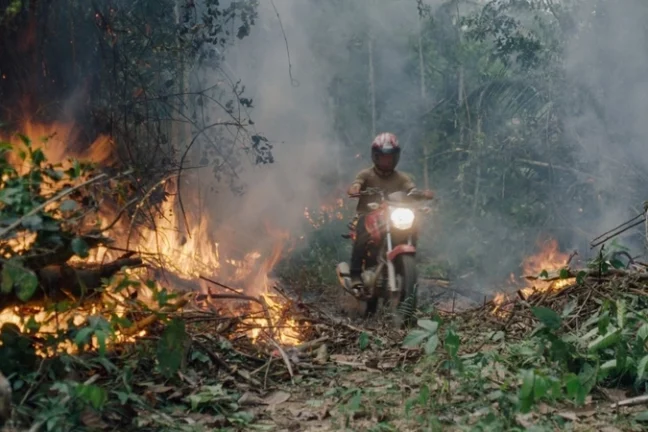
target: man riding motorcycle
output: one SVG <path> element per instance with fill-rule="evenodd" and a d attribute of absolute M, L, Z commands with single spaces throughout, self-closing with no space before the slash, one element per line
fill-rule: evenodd
<path fill-rule="evenodd" d="M 348 190 L 349 196 L 356 196 L 367 188 L 381 188 L 388 194 L 396 192 L 405 192 L 410 193 L 417 188 L 408 175 L 395 170 L 400 158 L 400 146 L 397 138 L 392 132 L 378 134 L 372 142 L 371 153 L 373 166 L 358 173 L 354 181 Z M 365 225 L 365 216 L 369 211 L 368 204 L 373 201 L 371 196 L 360 196 L 357 206 L 356 239 L 353 246 L 351 261 L 350 274 L 352 282 L 352 289 L 356 292 L 360 292 L 364 286 L 361 277 L 364 256 L 369 238 Z M 433 193 L 425 190 L 424 195 L 429 199 L 433 198 Z"/>

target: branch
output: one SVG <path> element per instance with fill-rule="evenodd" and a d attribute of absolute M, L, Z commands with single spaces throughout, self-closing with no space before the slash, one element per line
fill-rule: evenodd
<path fill-rule="evenodd" d="M 105 173 L 99 175 L 80 184 L 62 191 L 53 197 L 33 209 L 5 228 L 0 231 L 0 238 L 2 238 L 8 233 L 18 227 L 26 219 L 36 214 L 41 211 L 49 205 L 67 196 L 73 192 L 83 187 L 108 177 Z M 111 178 L 115 179 L 125 175 L 131 174 L 134 170 L 130 170 Z"/>

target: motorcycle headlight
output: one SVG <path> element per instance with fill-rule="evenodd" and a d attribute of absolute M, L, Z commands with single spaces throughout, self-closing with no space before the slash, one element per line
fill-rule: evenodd
<path fill-rule="evenodd" d="M 408 229 L 412 227 L 415 216 L 414 212 L 410 209 L 406 208 L 397 208 L 392 210 L 390 215 L 391 221 L 396 229 L 404 230 Z"/>

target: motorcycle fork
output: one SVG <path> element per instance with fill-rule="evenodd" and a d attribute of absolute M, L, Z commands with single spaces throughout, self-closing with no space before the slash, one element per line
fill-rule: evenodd
<path fill-rule="evenodd" d="M 396 280 L 395 269 L 394 265 L 392 261 L 386 258 L 386 262 L 388 273 L 388 288 L 391 293 L 399 292 L 399 290 L 396 284 Z M 388 207 L 386 216 L 387 220 L 385 222 L 386 230 L 386 234 L 387 252 L 385 257 L 391 252 L 393 248 L 390 223 L 389 216 L 389 209 Z"/>

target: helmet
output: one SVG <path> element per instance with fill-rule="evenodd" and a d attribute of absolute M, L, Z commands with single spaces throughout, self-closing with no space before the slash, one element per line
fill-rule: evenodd
<path fill-rule="evenodd" d="M 400 155 L 400 147 L 397 137 L 392 133 L 386 132 L 376 136 L 373 141 L 371 150 L 372 160 L 376 168 L 381 171 L 388 173 L 394 170 L 398 163 Z"/>

